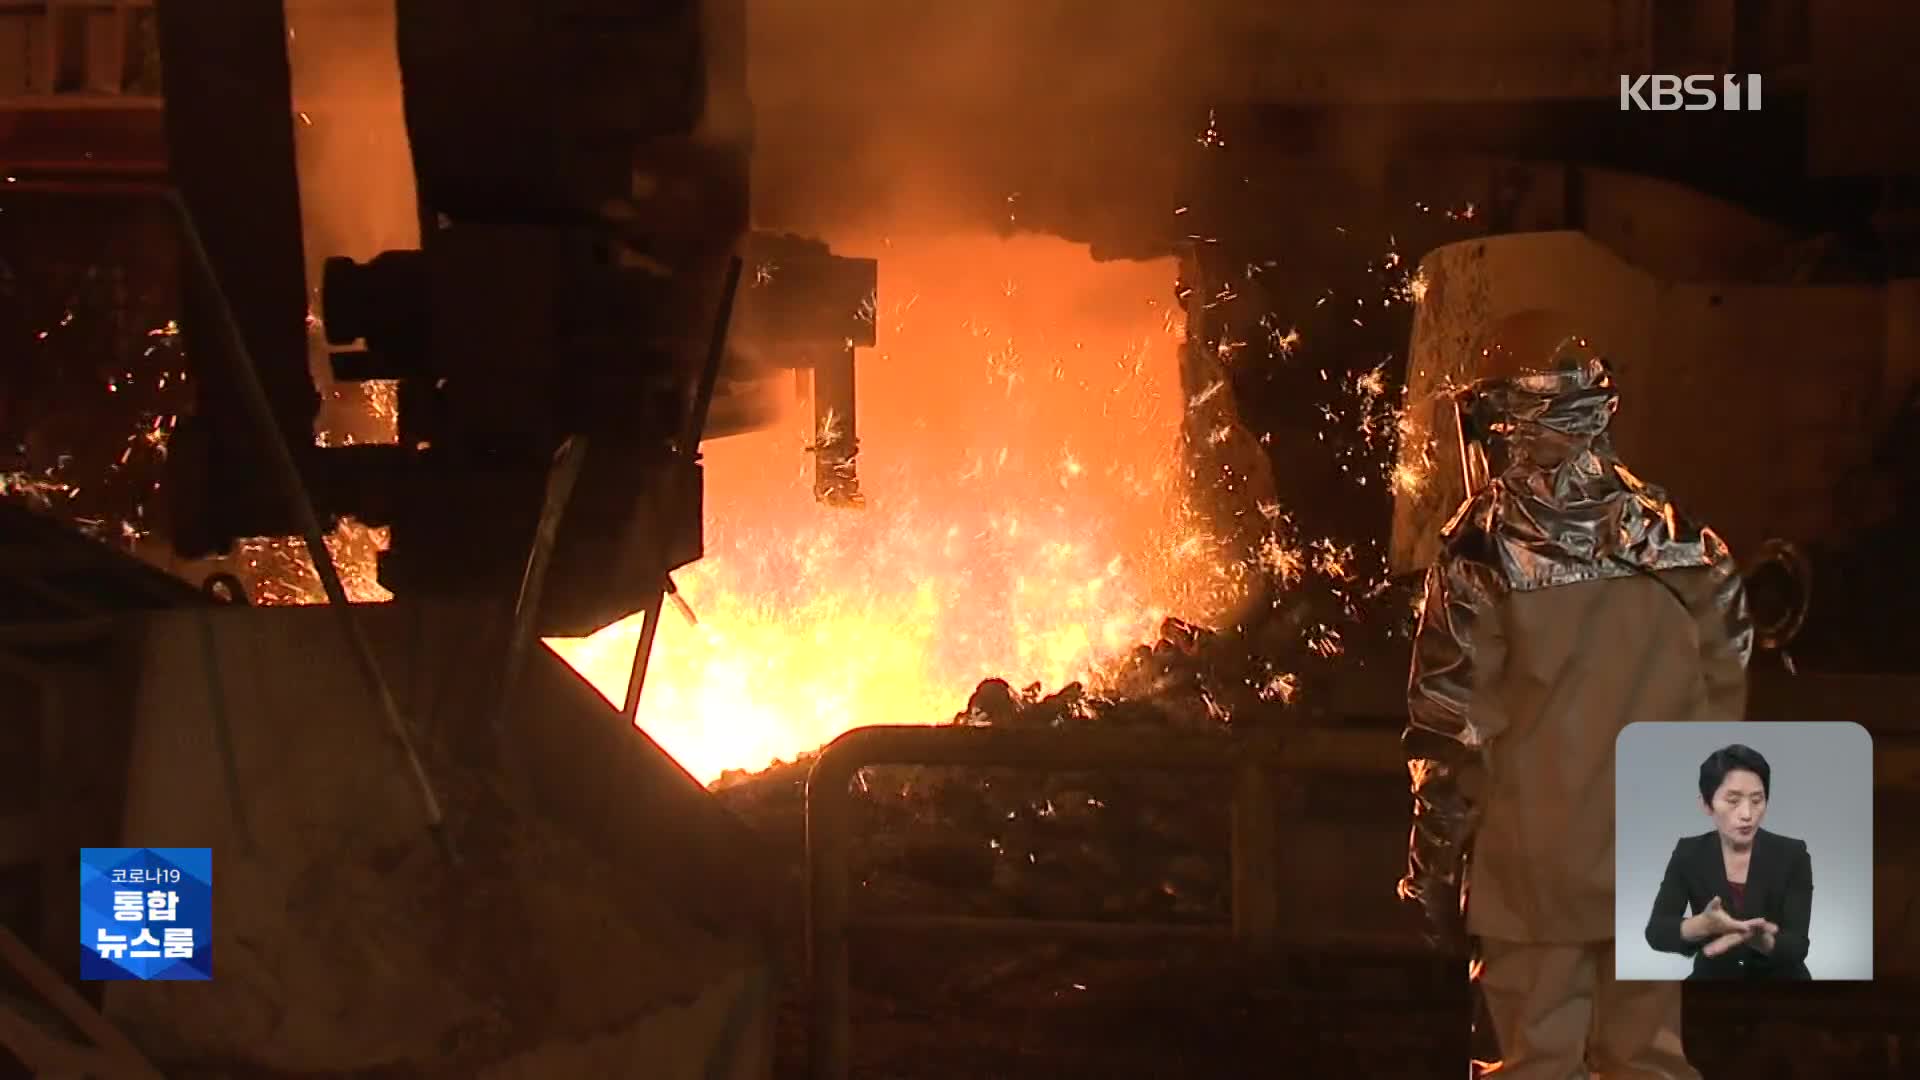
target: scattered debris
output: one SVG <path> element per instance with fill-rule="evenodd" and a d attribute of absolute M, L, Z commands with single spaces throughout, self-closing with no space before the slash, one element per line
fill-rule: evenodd
<path fill-rule="evenodd" d="M 1227 858 L 1230 808 L 1215 778 L 1165 773 L 1081 773 L 896 766 L 868 768 L 857 774 L 852 870 L 860 892 L 889 913 L 1112 920 L 1209 921 L 1227 918 L 1230 880 Z M 1156 643 L 1133 650 L 1099 695 L 1076 682 L 1049 694 L 1036 684 L 1019 689 L 998 678 L 982 681 L 951 723 L 1025 729 L 1063 729 L 1089 725 L 1150 731 L 1231 732 L 1288 724 L 1295 706 L 1266 690 L 1276 677 L 1261 648 L 1289 645 L 1309 678 L 1318 659 L 1306 653 L 1286 614 L 1276 612 L 1255 631 L 1216 632 L 1168 618 Z M 795 857 L 789 871 L 799 880 L 808 757 L 755 774 L 729 773 L 716 786 L 718 797 L 754 825 L 778 838 Z"/>

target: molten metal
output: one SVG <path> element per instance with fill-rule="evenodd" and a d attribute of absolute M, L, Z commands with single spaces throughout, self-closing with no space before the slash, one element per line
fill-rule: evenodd
<path fill-rule="evenodd" d="M 753 770 L 815 750 L 845 730 L 869 724 L 942 722 L 952 717 L 985 676 L 1052 685 L 1097 677 L 1102 664 L 1151 636 L 1169 611 L 1206 618 L 1233 601 L 1231 582 L 1185 508 L 1185 474 L 1177 442 L 1181 405 L 1172 264 L 1099 264 L 1063 241 L 978 239 L 880 247 L 879 357 L 862 372 L 863 476 L 870 508 L 848 513 L 815 504 L 801 448 L 810 440 L 804 424 L 708 444 L 708 555 L 675 577 L 697 620 L 670 615 L 660 629 L 637 723 L 698 778 L 711 784 L 735 768 Z M 641 622 L 636 616 L 587 639 L 548 643 L 611 701 L 622 701 Z"/>

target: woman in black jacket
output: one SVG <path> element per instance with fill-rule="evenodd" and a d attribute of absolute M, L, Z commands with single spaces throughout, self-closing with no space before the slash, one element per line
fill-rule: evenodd
<path fill-rule="evenodd" d="M 1764 757 L 1749 747 L 1735 744 L 1714 752 L 1700 765 L 1699 793 L 1715 830 L 1680 840 L 1672 853 L 1645 932 L 1652 949 L 1693 957 L 1691 979 L 1811 979 L 1806 963 L 1813 886 L 1810 855 L 1804 842 L 1760 829 L 1770 791 L 1771 769 Z"/>

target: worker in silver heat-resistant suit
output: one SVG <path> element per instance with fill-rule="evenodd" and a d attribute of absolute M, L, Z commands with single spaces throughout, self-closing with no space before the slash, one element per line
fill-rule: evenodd
<path fill-rule="evenodd" d="M 1679 984 L 1614 981 L 1614 753 L 1617 734 L 1632 721 L 1742 720 L 1753 635 L 1742 581 L 1726 546 L 1712 531 L 1686 519 L 1662 491 L 1635 478 L 1615 455 L 1606 430 L 1619 401 L 1609 366 L 1577 337 L 1559 343 L 1543 369 L 1506 368 L 1456 394 L 1469 497 L 1444 530 L 1442 551 L 1427 577 L 1409 687 L 1410 723 L 1403 737 L 1414 793 L 1409 865 L 1399 895 L 1423 909 L 1436 943 L 1464 954 L 1476 945 L 1480 987 L 1502 1054 L 1502 1080 L 1567 1080 L 1597 1072 L 1607 1079 L 1699 1077 L 1681 1049 Z"/>

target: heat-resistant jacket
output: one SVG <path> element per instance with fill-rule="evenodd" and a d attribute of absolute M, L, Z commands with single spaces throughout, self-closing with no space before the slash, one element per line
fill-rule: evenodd
<path fill-rule="evenodd" d="M 1531 943 L 1595 942 L 1614 936 L 1614 751 L 1617 734 L 1632 721 L 1741 720 L 1752 636 L 1741 579 L 1727 548 L 1712 531 L 1686 519 L 1662 491 L 1635 478 L 1616 457 L 1606 433 L 1618 396 L 1604 360 L 1591 357 L 1564 362 L 1560 369 L 1476 384 L 1461 397 L 1467 428 L 1498 440 L 1505 458 L 1446 526 L 1442 553 L 1429 572 L 1410 676 L 1407 746 L 1417 790 L 1424 776 L 1469 775 L 1473 823 L 1465 879 L 1467 927 L 1476 936 Z M 1445 761 L 1445 769 L 1423 769 L 1420 758 Z"/>

